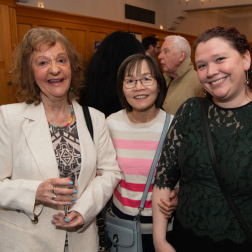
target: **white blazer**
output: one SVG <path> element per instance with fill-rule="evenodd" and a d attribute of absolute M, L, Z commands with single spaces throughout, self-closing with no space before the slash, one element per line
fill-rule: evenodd
<path fill-rule="evenodd" d="M 63 252 L 66 234 L 66 230 L 56 228 L 51 222 L 53 215 L 64 208 L 41 205 L 34 207 L 36 190 L 40 183 L 50 178 L 59 178 L 59 173 L 43 104 L 41 103 L 37 106 L 21 103 L 15 104 L 0 106 L 0 251 L 25 252 L 33 251 L 40 252 Z M 95 109 L 90 109 L 94 132 L 94 141 L 92 140 L 84 119 L 82 107 L 73 100 L 73 105 L 80 143 L 81 155 L 81 170 L 78 181 L 76 200 L 71 209 L 80 213 L 84 219 L 84 225 L 82 229 L 68 233 L 69 246 L 70 252 L 98 252 L 98 241 L 97 228 L 95 222 L 96 216 L 110 198 L 121 177 L 120 170 L 116 161 L 116 154 L 105 123 L 104 115 Z M 97 171 L 101 171 L 104 175 L 96 177 Z M 35 216 L 39 216 L 37 225 L 34 221 Z"/>

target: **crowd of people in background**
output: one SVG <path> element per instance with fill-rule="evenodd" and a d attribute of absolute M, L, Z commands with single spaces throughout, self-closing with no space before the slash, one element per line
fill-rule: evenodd
<path fill-rule="evenodd" d="M 132 34 L 120 31 L 109 34 L 101 43 L 84 68 L 82 56 L 76 51 L 67 37 L 52 29 L 34 28 L 27 32 L 22 41 L 13 52 L 13 78 L 20 103 L 0 106 L 0 251 L 39 251 L 71 252 L 86 251 L 97 252 L 99 244 L 95 217 L 110 201 L 110 211 L 120 219 L 134 220 L 163 128 L 167 112 L 171 115 L 169 128 L 147 198 L 146 206 L 140 217 L 142 237 L 143 252 L 209 252 L 252 252 L 252 244 L 252 77 L 250 47 L 246 37 L 235 28 L 218 26 L 207 30 L 199 36 L 194 46 L 196 71 L 191 58 L 191 46 L 186 39 L 178 35 L 167 36 L 162 44 L 153 35 L 142 39 L 142 43 Z M 83 107 L 88 107 L 92 121 L 93 131 L 88 128 L 83 112 Z M 225 186 L 237 209 L 235 213 L 223 191 Z M 241 213 L 245 226 L 237 218 L 237 211 Z M 210 138 L 213 143 L 213 152 L 209 145 Z M 215 174 L 214 163 L 221 180 Z"/>

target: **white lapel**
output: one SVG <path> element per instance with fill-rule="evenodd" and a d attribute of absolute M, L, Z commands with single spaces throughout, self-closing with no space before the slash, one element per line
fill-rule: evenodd
<path fill-rule="evenodd" d="M 24 117 L 27 119 L 22 128 L 26 138 L 28 145 L 40 171 L 44 180 L 51 178 L 59 178 L 59 173 L 55 156 L 51 138 L 49 129 L 42 101 L 39 105 L 35 106 L 34 104 L 28 105 L 26 110 L 24 113 Z"/>
<path fill-rule="evenodd" d="M 77 102 L 73 101 L 73 105 L 74 111 L 76 118 L 77 127 L 80 144 L 81 154 L 81 169 L 78 181 L 78 192 L 83 192 L 88 184 L 91 178 L 94 173 L 96 174 L 96 163 L 97 155 L 95 146 L 93 141 L 87 128 L 82 108 Z M 95 134 L 95 127 L 94 129 L 94 136 Z"/>

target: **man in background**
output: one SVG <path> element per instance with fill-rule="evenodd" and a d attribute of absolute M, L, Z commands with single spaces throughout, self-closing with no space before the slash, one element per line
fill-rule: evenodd
<path fill-rule="evenodd" d="M 155 58 L 157 58 L 159 51 L 160 53 L 160 48 L 159 39 L 156 38 L 151 36 L 147 36 L 149 37 L 145 37 L 142 41 L 143 47 L 144 45 L 146 55 L 150 55 Z"/>
<path fill-rule="evenodd" d="M 180 36 L 176 35 L 167 36 L 162 46 L 161 51 L 158 57 L 164 72 L 164 76 L 166 80 L 167 88 L 167 94 L 163 106 L 164 110 L 170 114 L 174 115 L 178 109 L 188 98 L 196 96 L 197 91 L 201 86 L 198 77 L 197 73 L 194 69 L 194 65 L 191 61 L 191 48 L 189 42 L 184 38 Z"/>

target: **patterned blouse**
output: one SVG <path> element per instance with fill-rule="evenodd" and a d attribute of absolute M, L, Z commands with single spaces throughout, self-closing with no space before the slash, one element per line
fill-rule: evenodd
<path fill-rule="evenodd" d="M 81 156 L 79 140 L 76 121 L 74 124 L 67 127 L 63 129 L 49 125 L 50 132 L 55 153 L 57 163 L 60 174 L 60 178 L 71 177 L 71 179 L 74 183 L 75 174 L 74 176 L 74 170 L 76 173 L 78 179 L 81 167 Z M 68 238 L 66 233 L 65 252 L 68 252 Z"/>
<path fill-rule="evenodd" d="M 70 177 L 74 178 L 74 170 L 76 173 L 78 178 L 80 172 L 81 164 L 81 156 L 80 149 L 79 140 L 76 122 L 74 124 L 67 127 L 68 128 L 61 129 L 57 127 L 53 127 L 50 125 L 49 127 L 56 158 L 61 178 Z"/>
<path fill-rule="evenodd" d="M 173 188 L 179 179 L 180 185 L 178 198 L 177 217 L 183 227 L 200 236 L 205 235 L 209 236 L 215 241 L 221 241 L 227 238 L 239 244 L 243 242 L 247 239 L 237 220 L 229 206 L 219 186 L 212 167 L 205 134 L 201 112 L 201 104 L 199 98 L 190 98 L 183 104 L 177 112 L 170 127 L 157 168 L 156 178 L 154 184 L 160 188 Z M 220 168 L 221 175 L 229 191 L 252 232 L 252 102 L 240 107 L 232 109 L 225 109 L 218 106 L 211 100 L 207 100 L 208 116 L 208 120 L 216 155 Z"/>

